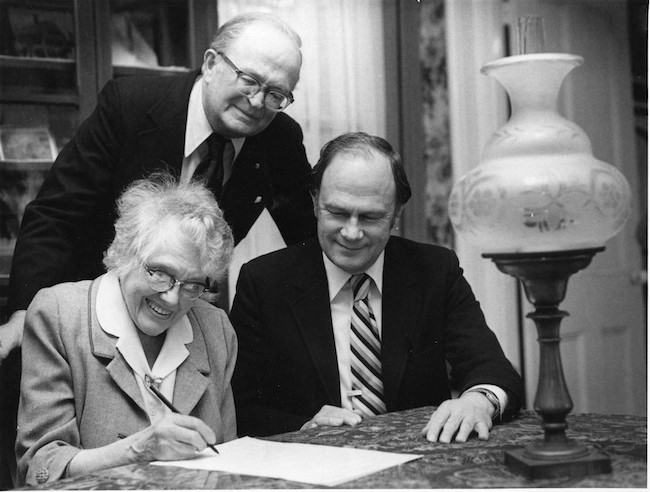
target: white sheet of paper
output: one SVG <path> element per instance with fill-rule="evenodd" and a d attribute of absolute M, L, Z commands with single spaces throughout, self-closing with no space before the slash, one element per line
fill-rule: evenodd
<path fill-rule="evenodd" d="M 392 453 L 359 449 L 297 443 L 272 442 L 248 437 L 244 437 L 216 446 L 220 454 L 216 455 L 212 450 L 206 449 L 199 458 L 181 461 L 156 461 L 154 465 L 179 467 L 269 477 L 324 486 L 334 486 L 422 457 L 422 455 Z"/>
<path fill-rule="evenodd" d="M 243 264 L 258 256 L 284 248 L 286 244 L 277 226 L 268 210 L 264 208 L 244 239 L 241 240 L 234 249 L 228 272 L 229 282 L 228 281 L 229 306 L 231 308 L 236 290 L 236 284 L 240 270 Z"/>

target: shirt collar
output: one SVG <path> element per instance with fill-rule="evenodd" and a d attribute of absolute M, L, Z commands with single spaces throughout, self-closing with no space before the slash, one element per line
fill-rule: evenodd
<path fill-rule="evenodd" d="M 186 158 L 192 154 L 214 131 L 207 118 L 203 105 L 203 90 L 202 77 L 197 77 L 190 94 L 188 109 L 188 116 L 186 126 L 184 156 Z M 235 156 L 238 155 L 245 141 L 245 137 L 231 139 L 235 150 Z"/>
<path fill-rule="evenodd" d="M 189 319 L 185 316 L 175 324 L 168 328 L 164 344 L 154 366 L 150 369 L 137 333 L 137 329 L 131 318 L 123 298 L 118 276 L 113 272 L 109 272 L 101 277 L 96 299 L 97 318 L 101 327 L 105 332 L 119 338 L 116 346 L 134 372 L 144 379 L 145 374 L 157 378 L 164 378 L 179 367 L 189 354 L 185 345 L 193 341 L 193 333 Z"/>
<path fill-rule="evenodd" d="M 328 283 L 330 303 L 349 279 L 351 274 L 343 270 L 332 262 L 323 252 L 322 254 Z M 380 294 L 381 294 L 383 286 L 383 277 L 384 257 L 385 253 L 383 250 L 375 262 L 364 272 L 372 278 Z"/>

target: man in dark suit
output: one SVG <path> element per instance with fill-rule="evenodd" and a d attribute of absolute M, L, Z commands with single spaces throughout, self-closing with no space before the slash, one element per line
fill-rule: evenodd
<path fill-rule="evenodd" d="M 297 82 L 301 65 L 300 38 L 279 19 L 259 14 L 248 14 L 234 19 L 221 27 L 210 48 L 205 52 L 202 70 L 179 76 L 153 77 L 130 77 L 109 81 L 99 96 L 96 109 L 60 153 L 35 200 L 27 205 L 13 259 L 7 312 L 24 311 L 38 289 L 57 283 L 95 277 L 103 272 L 102 255 L 114 235 L 115 199 L 130 182 L 159 170 L 173 171 L 185 179 L 190 179 L 208 151 L 207 138 L 213 133 L 231 140 L 224 153 L 225 160 L 230 152 L 230 164 L 224 162 L 222 191 L 218 199 L 238 244 L 266 207 L 285 241 L 292 244 L 315 234 L 315 227 L 308 187 L 309 166 L 302 141 L 301 126 L 281 111 L 294 99 L 291 93 Z M 1 360 L 15 343 L 2 336 Z"/>
<path fill-rule="evenodd" d="M 0 327 L 0 362 L 20 344 L 25 310 L 38 290 L 60 282 L 94 278 L 103 272 L 102 257 L 114 234 L 115 200 L 129 183 L 159 170 L 173 171 L 185 179 L 195 179 L 198 173 L 212 185 L 237 243 L 244 239 L 258 218 L 270 216 L 286 244 L 297 243 L 316 232 L 308 186 L 309 165 L 305 153 L 300 126 L 281 111 L 294 100 L 292 92 L 298 80 L 301 65 L 300 40 L 296 33 L 280 19 L 262 14 L 246 14 L 223 24 L 205 55 L 202 69 L 181 76 L 124 78 L 109 81 L 99 96 L 97 107 L 59 154 L 36 199 L 27 206 L 13 258 L 7 311 L 14 314 L 8 323 Z M 16 382 L 16 373 L 3 379 Z"/>
<path fill-rule="evenodd" d="M 241 268 L 231 319 L 239 338 L 239 354 L 233 382 L 240 434 L 265 435 L 321 425 L 354 425 L 373 414 L 427 405 L 439 405 L 422 431 L 430 441 L 465 441 L 473 430 L 480 439 L 487 439 L 494 420 L 511 417 L 520 409 L 524 386 L 488 326 L 453 252 L 441 247 L 422 244 L 389 235 L 411 191 L 399 156 L 385 140 L 362 133 L 351 133 L 338 137 L 323 147 L 319 161 L 313 172 L 312 195 L 319 237 L 252 260 Z M 460 391 L 460 397 L 450 400 L 452 386 Z"/>

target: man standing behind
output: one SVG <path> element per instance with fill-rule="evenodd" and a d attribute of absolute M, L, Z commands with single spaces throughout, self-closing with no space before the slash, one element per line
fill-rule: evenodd
<path fill-rule="evenodd" d="M 253 13 L 236 17 L 222 26 L 205 54 L 202 69 L 181 76 L 129 77 L 109 81 L 98 97 L 97 107 L 58 156 L 36 199 L 27 206 L 13 259 L 7 311 L 14 314 L 12 321 L 0 327 L 0 362 L 20 341 L 25 310 L 38 290 L 61 282 L 95 278 L 103 272 L 102 255 L 114 236 L 115 200 L 129 183 L 159 170 L 171 171 L 186 180 L 198 177 L 208 180 L 233 231 L 236 244 L 241 241 L 264 210 L 268 210 L 286 244 L 298 242 L 316 233 L 308 187 L 309 166 L 305 153 L 300 126 L 282 111 L 293 101 L 292 92 L 298 80 L 302 61 L 299 36 L 280 19 L 265 14 Z"/>
<path fill-rule="evenodd" d="M 2 365 L 2 383 L 7 385 L 0 392 L 9 396 L 2 412 L 7 422 L 0 431 L 7 432 L 0 440 L 12 447 L 15 431 L 15 411 L 20 371 L 17 350 L 21 343 L 25 310 L 38 290 L 62 282 L 94 278 L 103 273 L 102 255 L 114 237 L 115 201 L 127 185 L 154 172 L 164 170 L 180 176 L 182 180 L 205 179 L 213 191 L 233 232 L 236 244 L 245 238 L 257 220 L 266 219 L 264 231 L 270 229 L 287 244 L 298 242 L 316 233 L 308 187 L 309 166 L 302 141 L 302 130 L 296 122 L 282 112 L 292 101 L 302 61 L 299 37 L 285 22 L 273 16 L 254 13 L 236 17 L 222 26 L 204 55 L 203 68 L 181 76 L 127 77 L 109 81 L 99 95 L 97 107 L 59 154 L 36 199 L 27 206 L 13 257 L 7 312 L 13 314 L 10 321 L 0 327 L 0 363 L 13 351 L 12 357 Z"/>
<path fill-rule="evenodd" d="M 452 251 L 441 247 L 417 243 L 389 235 L 403 206 L 412 195 L 400 157 L 385 140 L 362 133 L 349 133 L 326 144 L 313 171 L 312 194 L 319 238 L 255 259 L 242 267 L 231 317 L 239 339 L 239 357 L 233 379 L 239 434 L 265 435 L 321 425 L 356 425 L 363 418 L 380 413 L 428 405 L 439 405 L 422 431 L 429 441 L 465 441 L 473 430 L 480 439 L 487 439 L 494 420 L 511 417 L 519 410 L 523 396 L 523 382 L 503 353 L 497 339 L 490 330 Z M 460 389 L 460 398 L 451 400 L 451 385 Z M 448 378 L 447 362 L 452 370 Z"/>

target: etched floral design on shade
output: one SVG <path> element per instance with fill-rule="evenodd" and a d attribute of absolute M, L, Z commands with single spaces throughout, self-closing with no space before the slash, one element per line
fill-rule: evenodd
<path fill-rule="evenodd" d="M 507 57 L 487 64 L 481 71 L 497 78 L 508 91 L 512 108 L 511 119 L 494 134 L 486 146 L 480 164 L 460 179 L 453 187 L 449 202 L 449 215 L 456 231 L 487 253 L 556 251 L 599 247 L 622 228 L 630 212 L 630 188 L 624 176 L 614 167 L 593 157 L 590 140 L 580 127 L 564 118 L 557 111 L 557 101 L 560 85 L 568 72 L 583 62 L 582 58 L 574 55 L 545 53 Z"/>

